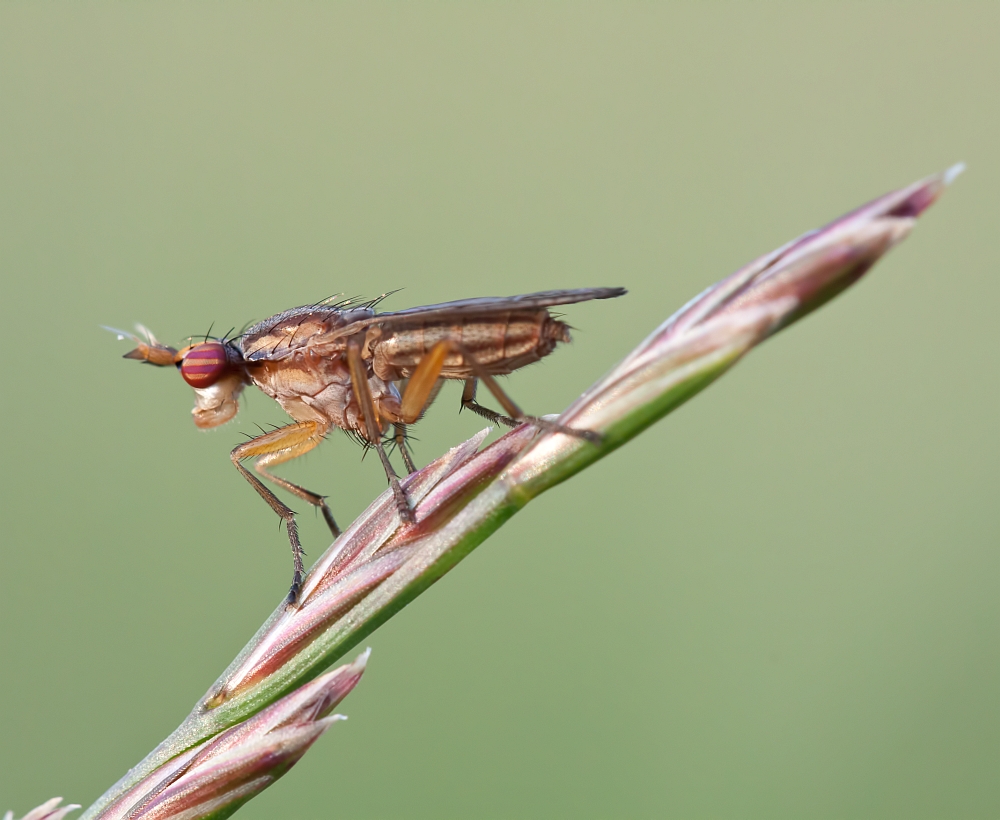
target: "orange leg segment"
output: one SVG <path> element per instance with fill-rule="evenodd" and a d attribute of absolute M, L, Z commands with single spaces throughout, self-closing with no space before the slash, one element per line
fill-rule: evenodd
<path fill-rule="evenodd" d="M 453 347 L 445 340 L 437 343 L 421 360 L 407 383 L 400 407 L 400 414 L 404 423 L 411 424 L 420 418 L 428 402 L 432 398 L 447 356 Z"/>
<path fill-rule="evenodd" d="M 288 595 L 288 604 L 293 607 L 297 602 L 304 575 L 303 552 L 298 535 L 294 512 L 243 465 L 242 460 L 256 458 L 254 469 L 261 476 L 321 510 L 327 524 L 335 537 L 339 535 L 340 531 L 324 498 L 268 471 L 268 467 L 286 462 L 314 449 L 322 440 L 329 428 L 318 422 L 300 422 L 272 431 L 236 447 L 230 455 L 234 466 L 285 523 L 293 555 L 294 568 L 292 585 Z"/>

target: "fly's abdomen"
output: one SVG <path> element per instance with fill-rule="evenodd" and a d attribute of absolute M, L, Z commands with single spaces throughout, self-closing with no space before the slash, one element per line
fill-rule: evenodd
<path fill-rule="evenodd" d="M 372 353 L 375 373 L 381 378 L 391 380 L 409 377 L 427 353 L 439 342 L 450 341 L 454 346 L 446 358 L 441 378 L 458 379 L 472 378 L 474 371 L 467 358 L 471 356 L 491 374 L 504 375 L 540 359 L 551 352 L 558 342 L 570 341 L 568 326 L 552 318 L 546 309 L 529 311 L 511 311 L 480 318 L 470 317 L 456 322 L 416 323 L 410 328 L 395 327 L 386 333 L 377 327 L 370 329 L 366 343 Z"/>

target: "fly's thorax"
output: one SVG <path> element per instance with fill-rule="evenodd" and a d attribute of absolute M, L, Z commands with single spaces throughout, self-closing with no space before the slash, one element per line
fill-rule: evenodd
<path fill-rule="evenodd" d="M 328 370 L 332 377 L 318 393 L 278 396 L 277 400 L 291 417 L 298 421 L 317 420 L 367 437 L 363 413 L 346 367 Z M 367 388 L 371 395 L 381 427 L 379 433 L 384 433 L 393 419 L 398 417 L 400 395 L 396 385 L 371 374 L 367 380 Z"/>
<path fill-rule="evenodd" d="M 349 376 L 346 366 L 340 359 L 308 355 L 308 351 L 280 359 L 255 362 L 248 366 L 248 374 L 253 383 L 269 396 L 276 399 L 293 396 L 316 396 L 331 384 L 342 384 L 348 382 Z"/>
<path fill-rule="evenodd" d="M 341 359 L 311 355 L 304 352 L 282 359 L 258 362 L 247 368 L 249 375 L 254 384 L 266 394 L 277 401 L 290 416 L 297 421 L 319 421 L 341 427 L 348 427 L 347 408 L 353 397 L 349 371 Z"/>
<path fill-rule="evenodd" d="M 250 328 L 243 334 L 240 343 L 243 354 L 248 362 L 261 362 L 269 360 L 278 360 L 301 353 L 331 337 L 336 337 L 339 329 L 374 316 L 374 310 L 366 307 L 346 309 L 313 305 L 293 309 L 277 314 Z"/>

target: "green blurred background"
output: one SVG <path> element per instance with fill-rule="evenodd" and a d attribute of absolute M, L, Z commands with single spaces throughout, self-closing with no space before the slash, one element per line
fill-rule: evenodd
<path fill-rule="evenodd" d="M 291 568 L 278 522 L 230 466 L 227 452 L 248 432 L 284 417 L 262 394 L 249 395 L 237 424 L 203 434 L 190 422 L 191 392 L 178 376 L 120 360 L 127 347 L 97 327 L 145 322 L 171 344 L 210 326 L 223 330 L 338 291 L 368 295 L 402 287 L 387 309 L 458 298 L 594 285 L 627 285 L 627 299 L 568 308 L 576 343 L 508 383 L 530 412 L 557 412 L 687 298 L 741 264 L 873 197 L 964 159 L 970 170 L 867 281 L 758 351 L 709 391 L 605 461 L 528 507 L 431 591 L 373 635 L 369 674 L 341 708 L 352 720 L 331 730 L 288 777 L 244 809 L 240 817 L 997 817 L 1000 813 L 997 363 L 1000 4 L 902 3 L 768 4 L 7 4 L 0 7 L 0 311 L 4 339 L 0 576 L 0 807 L 23 812 L 56 793 L 87 805 L 176 725 L 284 594 Z M 386 485 L 379 465 L 340 434 L 282 473 L 330 496 L 337 516 L 348 522 Z M 416 431 L 421 464 L 480 429 L 451 386 Z M 301 527 L 313 558 L 328 542 L 321 520 L 305 513 Z"/>

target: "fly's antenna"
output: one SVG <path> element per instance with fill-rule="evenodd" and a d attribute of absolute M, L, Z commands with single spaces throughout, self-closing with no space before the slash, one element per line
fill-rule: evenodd
<path fill-rule="evenodd" d="M 130 340 L 138 346 L 124 355 L 124 358 L 134 359 L 161 367 L 176 364 L 177 351 L 173 348 L 159 343 L 156 338 L 149 329 L 138 323 L 135 329 L 144 336 L 145 340 L 132 333 L 105 326 L 103 328 L 115 334 L 119 340 Z"/>

